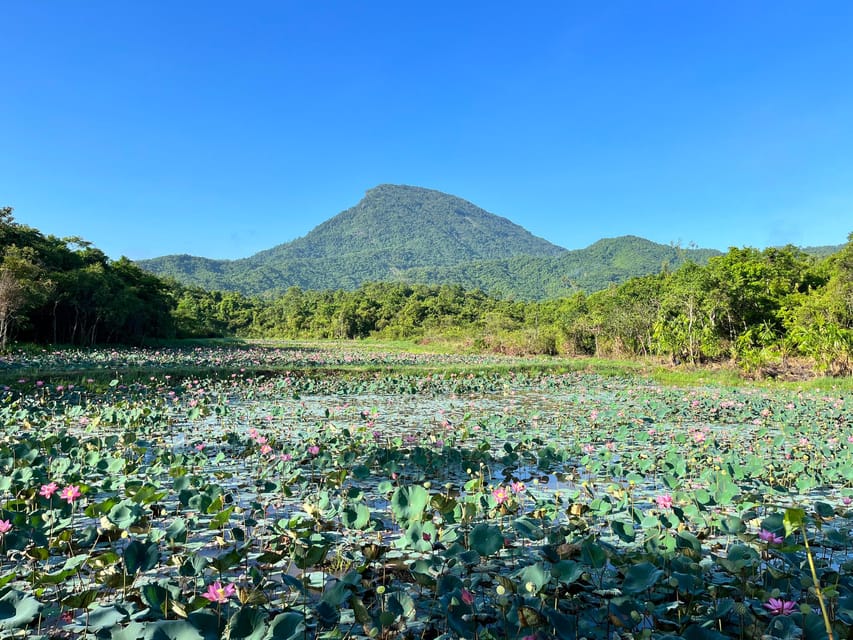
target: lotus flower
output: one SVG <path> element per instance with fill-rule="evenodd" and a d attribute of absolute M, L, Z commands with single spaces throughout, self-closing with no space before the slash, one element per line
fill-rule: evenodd
<path fill-rule="evenodd" d="M 53 494 L 58 490 L 58 485 L 54 482 L 50 482 L 49 484 L 45 484 L 40 487 L 39 494 L 40 495 L 49 500 Z"/>
<path fill-rule="evenodd" d="M 761 529 L 758 535 L 759 539 L 763 542 L 770 544 L 780 544 L 784 541 L 783 537 L 771 531 Z"/>
<path fill-rule="evenodd" d="M 230 584 L 223 586 L 219 580 L 209 585 L 207 591 L 200 596 L 212 602 L 221 603 L 227 602 L 228 598 L 236 593 L 236 587 L 232 584 Z"/>
<path fill-rule="evenodd" d="M 795 611 L 798 603 L 795 601 L 785 600 L 777 598 L 771 598 L 762 606 L 773 615 L 789 615 Z"/>
<path fill-rule="evenodd" d="M 501 486 L 496 488 L 492 491 L 492 495 L 498 505 L 502 504 L 509 499 L 509 494 L 505 488 Z"/>
<path fill-rule="evenodd" d="M 61 498 L 66 500 L 68 504 L 71 504 L 78 498 L 82 495 L 79 486 L 74 485 L 70 485 L 64 488 L 60 494 Z"/>

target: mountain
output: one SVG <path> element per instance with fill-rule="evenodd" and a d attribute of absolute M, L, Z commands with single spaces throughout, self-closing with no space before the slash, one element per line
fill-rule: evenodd
<path fill-rule="evenodd" d="M 354 289 L 368 281 L 405 281 L 415 283 L 452 283 L 509 296 L 528 299 L 562 295 L 574 290 L 595 290 L 634 276 L 657 272 L 665 265 L 676 266 L 688 257 L 700 263 L 716 252 L 704 250 L 680 250 L 631 236 L 600 241 L 583 250 L 568 251 L 534 235 L 505 218 L 490 213 L 461 198 L 425 188 L 386 184 L 370 189 L 359 203 L 322 223 L 305 236 L 239 260 L 215 260 L 185 255 L 168 256 L 137 262 L 144 270 L 208 289 L 237 290 L 247 294 L 274 294 L 295 285 L 304 289 Z"/>
<path fill-rule="evenodd" d="M 465 255 L 469 260 L 503 258 L 518 254 L 541 255 L 558 255 L 566 250 L 530 234 L 527 230 L 506 219 L 490 213 L 461 198 L 425 188 L 385 184 L 371 189 L 357 205 L 320 224 L 306 236 L 255 255 L 248 260 L 264 263 L 280 259 L 330 258 L 342 255 L 367 257 L 380 260 L 384 268 L 408 268 L 416 266 L 455 264 Z"/>
<path fill-rule="evenodd" d="M 839 252 L 845 247 L 844 243 L 839 245 L 831 245 L 813 246 L 801 247 L 802 251 L 817 258 L 824 258 Z"/>
<path fill-rule="evenodd" d="M 450 268 L 421 268 L 408 270 L 404 275 L 407 281 L 419 283 L 448 283 L 459 284 L 468 289 L 480 289 L 504 296 L 522 299 L 541 299 L 565 296 L 580 290 L 588 292 L 600 290 L 634 277 L 658 273 L 664 268 L 675 269 L 688 259 L 699 264 L 706 264 L 709 258 L 721 252 L 710 249 L 684 249 L 656 243 L 633 235 L 600 240 L 584 249 L 567 251 L 555 257 L 515 256 L 508 259 L 463 263 Z"/>

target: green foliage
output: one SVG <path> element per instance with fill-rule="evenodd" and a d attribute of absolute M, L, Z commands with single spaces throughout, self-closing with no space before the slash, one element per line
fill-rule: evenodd
<path fill-rule="evenodd" d="M 428 284 L 455 284 L 467 289 L 482 290 L 498 296 L 530 300 L 564 296 L 579 290 L 593 291 L 682 264 L 688 259 L 703 263 L 716 251 L 693 249 L 684 250 L 631 236 L 602 240 L 582 250 L 567 251 L 535 236 L 506 219 L 487 212 L 462 199 L 436 191 L 410 186 L 382 185 L 369 191 L 358 204 L 321 224 L 304 237 L 241 260 L 221 261 L 183 255 L 158 258 L 138 263 L 148 271 L 193 286 L 261 295 L 279 294 L 289 288 L 354 290 L 370 281 L 394 281 Z"/>
<path fill-rule="evenodd" d="M 675 363 L 697 363 L 731 358 L 749 375 L 759 377 L 770 373 L 793 357 L 805 357 L 821 372 L 839 374 L 849 371 L 853 340 L 853 252 L 848 247 L 821 262 L 793 247 L 766 250 L 734 249 L 702 266 L 688 261 L 678 269 L 635 278 L 588 295 L 583 293 L 537 302 L 503 299 L 456 285 L 418 285 L 399 283 L 366 283 L 354 291 L 311 291 L 293 287 L 274 299 L 247 298 L 239 294 L 176 288 L 176 323 L 181 336 L 241 335 L 246 337 L 304 339 L 345 339 L 374 337 L 388 339 L 453 340 L 464 348 L 508 354 L 569 354 L 608 357 L 665 356 Z"/>
<path fill-rule="evenodd" d="M 306 236 L 241 260 L 219 261 L 189 256 L 170 256 L 139 262 L 145 270 L 195 286 L 254 294 L 281 292 L 292 286 L 308 289 L 354 289 L 369 281 L 412 280 L 406 273 L 415 268 L 454 267 L 462 262 L 503 259 L 518 255 L 557 256 L 566 251 L 535 236 L 506 219 L 491 214 L 460 198 L 432 190 L 409 186 L 381 185 L 370 190 L 358 204 L 319 225 Z"/>
<path fill-rule="evenodd" d="M 0 222 L 0 347 L 4 347 L 14 327 L 21 339 L 41 342 L 91 344 L 102 342 L 138 342 L 147 337 L 170 337 L 174 333 L 170 312 L 171 302 L 164 282 L 141 269 L 125 258 L 112 262 L 101 252 L 78 238 L 59 239 L 52 236 L 45 237 L 37 230 L 14 222 L 10 209 L 6 208 Z"/>
<path fill-rule="evenodd" d="M 216 275 L 199 281 L 273 293 L 261 297 L 190 287 L 146 273 L 125 258 L 114 262 L 79 238 L 58 239 L 14 222 L 9 208 L 0 210 L 0 348 L 13 336 L 41 343 L 139 342 L 150 337 L 206 338 L 232 336 L 255 338 L 318 339 L 378 338 L 453 342 L 455 350 L 488 351 L 512 355 L 561 354 L 611 357 L 663 356 L 675 363 L 697 364 L 729 358 L 754 377 L 771 375 L 793 358 L 805 359 L 817 372 L 839 375 L 850 373 L 853 350 L 853 234 L 840 250 L 823 259 L 792 246 L 766 249 L 732 248 L 724 255 L 659 245 L 634 237 L 603 240 L 580 252 L 566 252 L 460 199 L 423 189 L 385 185 L 370 191 L 360 204 L 321 225 L 306 237 L 242 261 L 227 264 L 170 258 L 182 270 Z M 293 285 L 281 291 L 282 282 L 301 282 L 293 266 L 297 261 L 311 272 L 307 281 L 325 283 L 336 288 L 308 289 Z M 457 284 L 413 284 L 399 279 L 444 279 Z M 233 280 L 237 263 L 246 266 L 245 279 Z M 394 282 L 369 280 L 378 275 Z"/>

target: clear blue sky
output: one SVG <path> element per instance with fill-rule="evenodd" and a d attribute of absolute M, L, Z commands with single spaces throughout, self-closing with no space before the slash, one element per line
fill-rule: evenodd
<path fill-rule="evenodd" d="M 0 65 L 0 205 L 14 206 L 16 220 L 57 236 L 80 235 L 113 257 L 144 258 L 176 253 L 235 259 L 304 235 L 322 221 L 355 204 L 367 189 L 384 182 L 417 185 L 456 194 L 565 248 L 582 248 L 601 238 L 634 233 L 658 242 L 706 247 L 841 244 L 853 227 L 853 2 L 713 1 L 536 2 L 222 1 L 173 0 L 52 2 L 0 0 L 3 41 Z"/>

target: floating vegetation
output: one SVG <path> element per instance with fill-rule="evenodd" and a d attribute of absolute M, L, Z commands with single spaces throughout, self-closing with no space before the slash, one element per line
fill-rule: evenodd
<path fill-rule="evenodd" d="M 851 507 L 853 500 L 853 432 L 849 398 L 781 391 L 712 388 L 668 389 L 640 379 L 536 373 L 424 374 L 394 372 L 405 357 L 388 358 L 388 370 L 355 377 L 309 372 L 297 350 L 291 373 L 257 374 L 266 367 L 241 350 L 134 351 L 138 361 L 110 352 L 55 352 L 39 364 L 51 382 L 22 376 L 0 393 L 0 635 L 13 637 L 152 638 L 616 638 L 790 638 L 849 637 L 853 626 Z M 100 361 L 117 376 L 110 382 L 81 379 L 58 384 L 62 370 L 83 370 Z M 177 358 L 199 374 L 183 378 L 169 373 Z M 150 375 L 124 382 L 121 368 L 142 366 Z M 358 354 L 339 353 L 334 366 L 364 362 Z"/>

